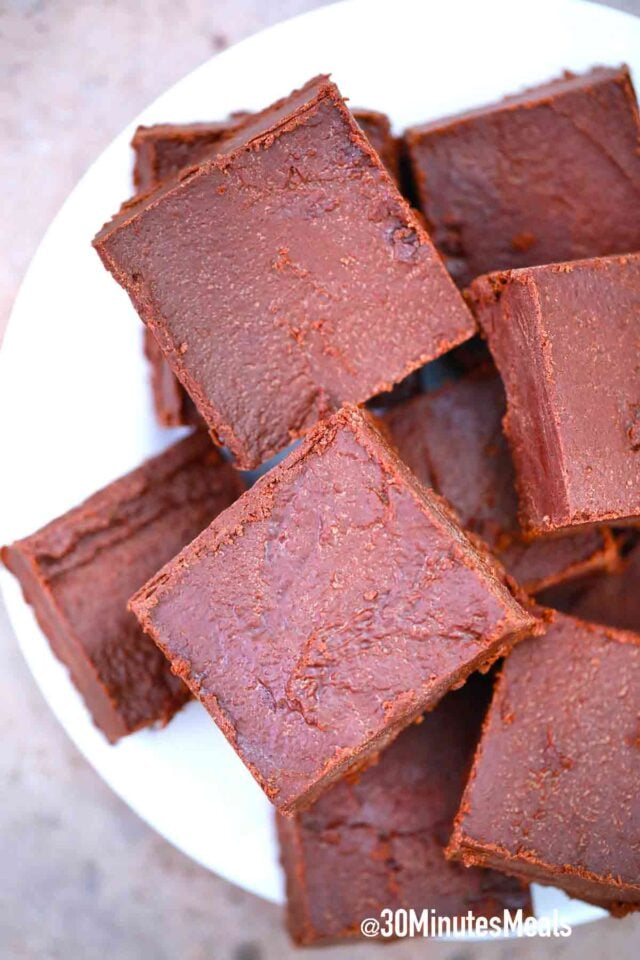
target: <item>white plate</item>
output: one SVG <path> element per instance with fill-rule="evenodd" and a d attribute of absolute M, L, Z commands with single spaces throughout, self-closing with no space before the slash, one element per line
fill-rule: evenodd
<path fill-rule="evenodd" d="M 129 141 L 136 123 L 214 119 L 240 108 L 260 108 L 318 72 L 330 72 L 353 104 L 387 111 L 397 127 L 454 112 L 557 75 L 565 68 L 583 70 L 595 63 L 616 64 L 626 60 L 640 78 L 640 20 L 578 0 L 537 0 L 528 4 L 502 0 L 450 0 L 438 4 L 411 0 L 349 0 L 280 24 L 215 57 L 172 88 L 143 113 L 104 152 L 73 191 L 46 234 L 21 287 L 0 359 L 0 448 L 2 452 L 0 543 L 28 534 L 174 439 L 177 431 L 161 431 L 154 425 L 141 349 L 141 326 L 125 294 L 103 269 L 90 245 L 93 234 L 131 192 Z M 205 712 L 193 702 L 163 732 L 144 731 L 111 748 L 92 725 L 63 668 L 56 661 L 12 579 L 3 572 L 2 583 L 11 620 L 28 663 L 46 699 L 74 742 L 111 787 L 166 839 L 209 869 L 265 898 L 280 902 L 283 891 L 268 802 Z M 603 911 L 569 900 L 554 890 L 536 890 L 538 915 L 558 907 L 573 925 L 601 916 Z"/>

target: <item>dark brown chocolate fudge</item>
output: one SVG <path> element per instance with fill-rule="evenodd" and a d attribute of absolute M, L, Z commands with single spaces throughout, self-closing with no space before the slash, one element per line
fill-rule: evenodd
<path fill-rule="evenodd" d="M 304 443 L 268 473 L 132 599 L 130 609 L 204 705 L 272 801 L 286 814 L 308 806 L 335 780 L 386 746 L 400 731 L 475 670 L 486 666 L 540 624 L 513 597 L 495 560 L 470 543 L 436 494 L 421 484 L 385 442 L 366 413 L 348 406 L 312 431 Z"/>
<path fill-rule="evenodd" d="M 590 624 L 558 614 L 545 636 L 523 643 L 506 659 L 494 696 L 455 827 L 450 853 L 470 864 L 498 869 L 540 883 L 560 887 L 573 897 L 600 904 L 618 914 L 640 908 L 640 731 L 638 709 L 640 702 L 640 636 Z"/>
<path fill-rule="evenodd" d="M 619 571 L 608 577 L 590 577 L 576 590 L 565 594 L 548 592 L 545 602 L 577 617 L 616 628 L 640 633 L 640 544 L 637 544 L 623 560 Z"/>
<path fill-rule="evenodd" d="M 493 871 L 465 867 L 447 860 L 444 855 L 479 733 L 490 684 L 476 673 L 461 690 L 450 694 L 420 723 L 404 731 L 375 764 L 354 778 L 348 778 L 333 787 L 308 811 L 291 818 L 278 817 L 278 830 L 287 885 L 287 918 L 290 934 L 297 944 L 316 945 L 360 936 L 360 924 L 368 917 L 380 917 L 381 909 L 434 910 L 439 917 L 466 917 L 470 910 L 474 916 L 503 917 L 504 910 L 529 912 L 529 895 L 522 882 Z"/>
<path fill-rule="evenodd" d="M 18 579 L 55 654 L 67 667 L 95 722 L 111 742 L 150 724 L 167 722 L 189 697 L 188 689 L 170 670 L 166 659 L 141 629 L 127 607 L 128 598 L 158 569 L 200 532 L 219 511 L 230 505 L 243 489 L 239 476 L 215 451 L 206 432 L 194 434 L 107 487 L 33 535 L 2 549 L 2 560 Z"/>
<path fill-rule="evenodd" d="M 148 127 L 138 126 L 132 142 L 135 153 L 134 185 L 138 193 L 143 193 L 158 186 L 162 181 L 201 161 L 219 148 L 221 144 L 251 114 L 243 113 L 221 122 L 190 124 L 161 124 Z M 145 353 L 150 365 L 152 392 L 157 419 L 164 426 L 193 425 L 201 422 L 194 405 L 185 389 L 175 375 L 150 330 L 145 328 L 144 345 Z M 353 114 L 388 171 L 397 179 L 398 175 L 398 145 L 392 134 L 388 117 L 377 111 L 354 109 Z"/>
<path fill-rule="evenodd" d="M 391 437 L 402 458 L 423 482 L 431 486 L 454 507 L 463 526 L 483 539 L 499 558 L 509 573 L 529 592 L 534 593 L 554 584 L 579 577 L 596 570 L 612 569 L 618 556 L 611 532 L 593 529 L 555 538 L 532 541 L 524 540 L 517 519 L 517 502 L 512 461 L 502 429 L 502 421 L 506 407 L 503 387 L 495 368 L 486 368 L 395 407 L 384 417 Z"/>
<path fill-rule="evenodd" d="M 464 287 L 477 275 L 497 270 L 640 250 L 640 119 L 628 68 L 596 68 L 583 76 L 569 76 L 505 99 L 497 104 L 407 130 L 405 140 L 416 191 L 434 240 L 457 281 Z"/>
<path fill-rule="evenodd" d="M 508 408 L 504 425 L 511 447 L 517 478 L 521 524 L 535 536 L 581 525 L 636 522 L 640 514 L 640 404 L 638 348 L 640 341 L 640 254 L 509 271 L 477 279 L 468 292 L 506 389 Z"/>
<path fill-rule="evenodd" d="M 331 82 L 322 76 L 244 124 L 215 157 L 124 208 L 93 241 L 106 266 L 126 289 L 212 433 L 228 446 L 241 467 L 252 467 L 266 460 L 345 402 L 362 402 L 386 389 L 418 367 L 471 336 L 476 326 L 418 218 L 408 206 Z"/>

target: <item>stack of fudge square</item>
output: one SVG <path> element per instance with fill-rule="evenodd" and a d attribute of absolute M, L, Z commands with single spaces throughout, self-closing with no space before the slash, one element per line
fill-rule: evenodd
<path fill-rule="evenodd" d="M 638 109 L 627 67 L 594 67 L 462 115 L 414 127 L 396 139 L 385 115 L 350 108 L 328 76 L 317 77 L 259 114 L 239 113 L 224 121 L 139 128 L 134 137 L 136 194 L 95 237 L 94 248 L 142 317 L 156 413 L 162 425 L 194 428 L 172 447 L 3 553 L 58 657 L 65 663 L 95 722 L 111 742 L 149 725 L 164 725 L 192 696 L 200 700 L 275 807 L 287 886 L 287 923 L 296 943 L 315 944 L 359 936 L 361 920 L 385 907 L 488 917 L 531 908 L 529 882 L 550 885 L 621 915 L 640 908 L 640 544 L 634 530 L 640 519 L 640 140 Z"/>

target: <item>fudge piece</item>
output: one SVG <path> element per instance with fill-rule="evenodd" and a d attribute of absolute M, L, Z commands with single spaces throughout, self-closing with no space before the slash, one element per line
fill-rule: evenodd
<path fill-rule="evenodd" d="M 463 526 L 483 539 L 499 558 L 509 573 L 529 592 L 534 593 L 548 586 L 584 575 L 595 570 L 612 569 L 618 555 L 611 532 L 593 529 L 550 539 L 526 541 L 517 522 L 517 503 L 512 462 L 502 428 L 505 406 L 504 389 L 495 368 L 484 368 L 393 409 L 384 418 L 392 440 L 402 458 L 423 482 L 433 487 L 454 507 Z"/>
<path fill-rule="evenodd" d="M 312 431 L 304 443 L 265 475 L 131 600 L 131 609 L 186 683 L 206 707 L 271 800 L 286 814 L 309 805 L 330 783 L 383 748 L 405 727 L 475 669 L 485 667 L 539 624 L 515 599 L 503 581 L 503 569 L 468 541 L 439 497 L 418 482 L 385 442 L 366 413 L 348 406 Z"/>
<path fill-rule="evenodd" d="M 135 152 L 134 183 L 137 193 L 143 193 L 158 186 L 162 181 L 199 162 L 219 149 L 220 145 L 250 114 L 239 112 L 226 121 L 191 124 L 161 124 L 148 127 L 139 126 L 131 142 Z M 150 365 L 152 391 L 157 419 L 164 426 L 192 425 L 202 423 L 188 394 L 173 372 L 150 330 L 145 327 L 144 350 Z M 380 112 L 355 108 L 353 114 L 387 169 L 398 180 L 398 154 L 397 143 L 391 132 L 389 119 Z"/>
<path fill-rule="evenodd" d="M 419 204 L 430 226 L 430 233 L 456 279 L 463 287 L 480 274 L 496 270 L 632 251 L 640 248 L 640 219 L 636 213 L 640 199 L 640 124 L 638 108 L 628 68 L 596 68 L 582 76 L 570 75 L 508 98 L 496 104 L 410 129 L 404 137 Z"/>
<path fill-rule="evenodd" d="M 385 390 L 430 359 L 471 336 L 476 325 L 416 215 L 410 209 L 346 107 L 335 85 L 322 76 L 262 113 L 250 118 L 205 163 L 128 205 L 98 234 L 94 243 L 108 269 L 125 288 L 213 434 L 229 447 L 240 467 L 251 468 L 269 458 L 345 402 L 362 402 Z"/>
<path fill-rule="evenodd" d="M 640 514 L 640 391 L 638 387 L 638 345 L 640 341 L 640 253 L 509 271 L 477 279 L 468 292 L 506 389 L 508 407 L 504 427 L 511 446 L 516 473 L 522 525 L 535 536 L 585 524 L 635 522 Z"/>
<path fill-rule="evenodd" d="M 610 576 L 590 578 L 576 590 L 562 593 L 550 592 L 545 595 L 545 602 L 577 617 L 620 629 L 634 631 L 640 633 L 640 544 L 636 544 L 623 561 L 622 569 Z"/>
<path fill-rule="evenodd" d="M 640 908 L 640 804 L 638 794 L 640 779 L 640 732 L 638 712 L 640 701 L 640 636 L 590 624 L 558 614 L 545 636 L 520 645 L 506 660 L 495 691 L 451 841 L 450 854 L 476 866 L 490 867 L 565 890 L 569 895 L 607 907 L 616 914 Z"/>
<path fill-rule="evenodd" d="M 278 830 L 287 887 L 287 924 L 293 941 L 306 946 L 361 936 L 360 925 L 367 917 L 379 917 L 382 909 L 435 910 L 437 916 L 455 918 L 468 915 L 503 918 L 504 909 L 530 911 L 529 895 L 522 882 L 493 871 L 464 867 L 445 858 L 444 852 L 464 787 L 490 689 L 487 679 L 475 674 L 462 689 L 450 694 L 419 724 L 406 729 L 374 765 L 355 778 L 348 778 L 333 787 L 308 811 L 291 818 L 278 817 Z"/>
<path fill-rule="evenodd" d="M 219 122 L 184 124 L 159 124 L 147 127 L 138 126 L 131 143 L 135 153 L 134 176 L 134 185 L 137 193 L 144 193 L 156 187 L 161 181 L 174 176 L 187 167 L 195 165 L 217 150 L 223 140 L 231 134 L 245 119 L 246 115 L 241 113 Z"/>
<path fill-rule="evenodd" d="M 1 550 L 3 563 L 16 575 L 56 656 L 66 665 L 95 722 L 111 742 L 148 725 L 167 722 L 189 697 L 187 687 L 171 671 L 165 657 L 142 631 L 127 607 L 128 598 L 163 564 L 195 537 L 220 511 L 230 505 L 244 488 L 238 475 L 215 451 L 206 432 L 188 437 L 110 485 L 36 533 Z"/>
<path fill-rule="evenodd" d="M 157 420 L 163 426 L 197 425 L 202 423 L 193 402 L 180 382 L 175 376 L 151 331 L 145 326 L 143 333 L 144 353 L 149 363 L 153 401 Z"/>

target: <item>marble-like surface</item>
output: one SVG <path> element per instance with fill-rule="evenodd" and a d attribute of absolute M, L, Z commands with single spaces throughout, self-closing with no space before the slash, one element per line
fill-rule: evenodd
<path fill-rule="evenodd" d="M 278 960 L 300 955 L 289 946 L 281 925 L 280 911 L 204 871 L 166 844 L 114 796 L 72 746 L 38 693 L 18 650 L 0 600 L 0 960 Z M 0 170 L 3 186 L 3 215 L 0 219 L 0 336 L 21 277 L 44 229 L 80 175 L 125 123 L 160 92 L 218 50 L 274 22 L 320 5 L 323 0 L 184 0 L 179 4 L 165 0 L 86 0 L 7 0 L 0 4 L 0 99 L 2 123 Z M 640 917 L 602 922 L 577 930 L 569 941 L 476 944 L 407 942 L 384 947 L 384 960 L 425 956 L 450 960 L 562 957 L 635 959 L 640 949 Z M 366 945 L 322 950 L 322 959 L 377 957 L 380 947 Z M 640 14 L 640 0 L 624 0 L 611 4 Z"/>

